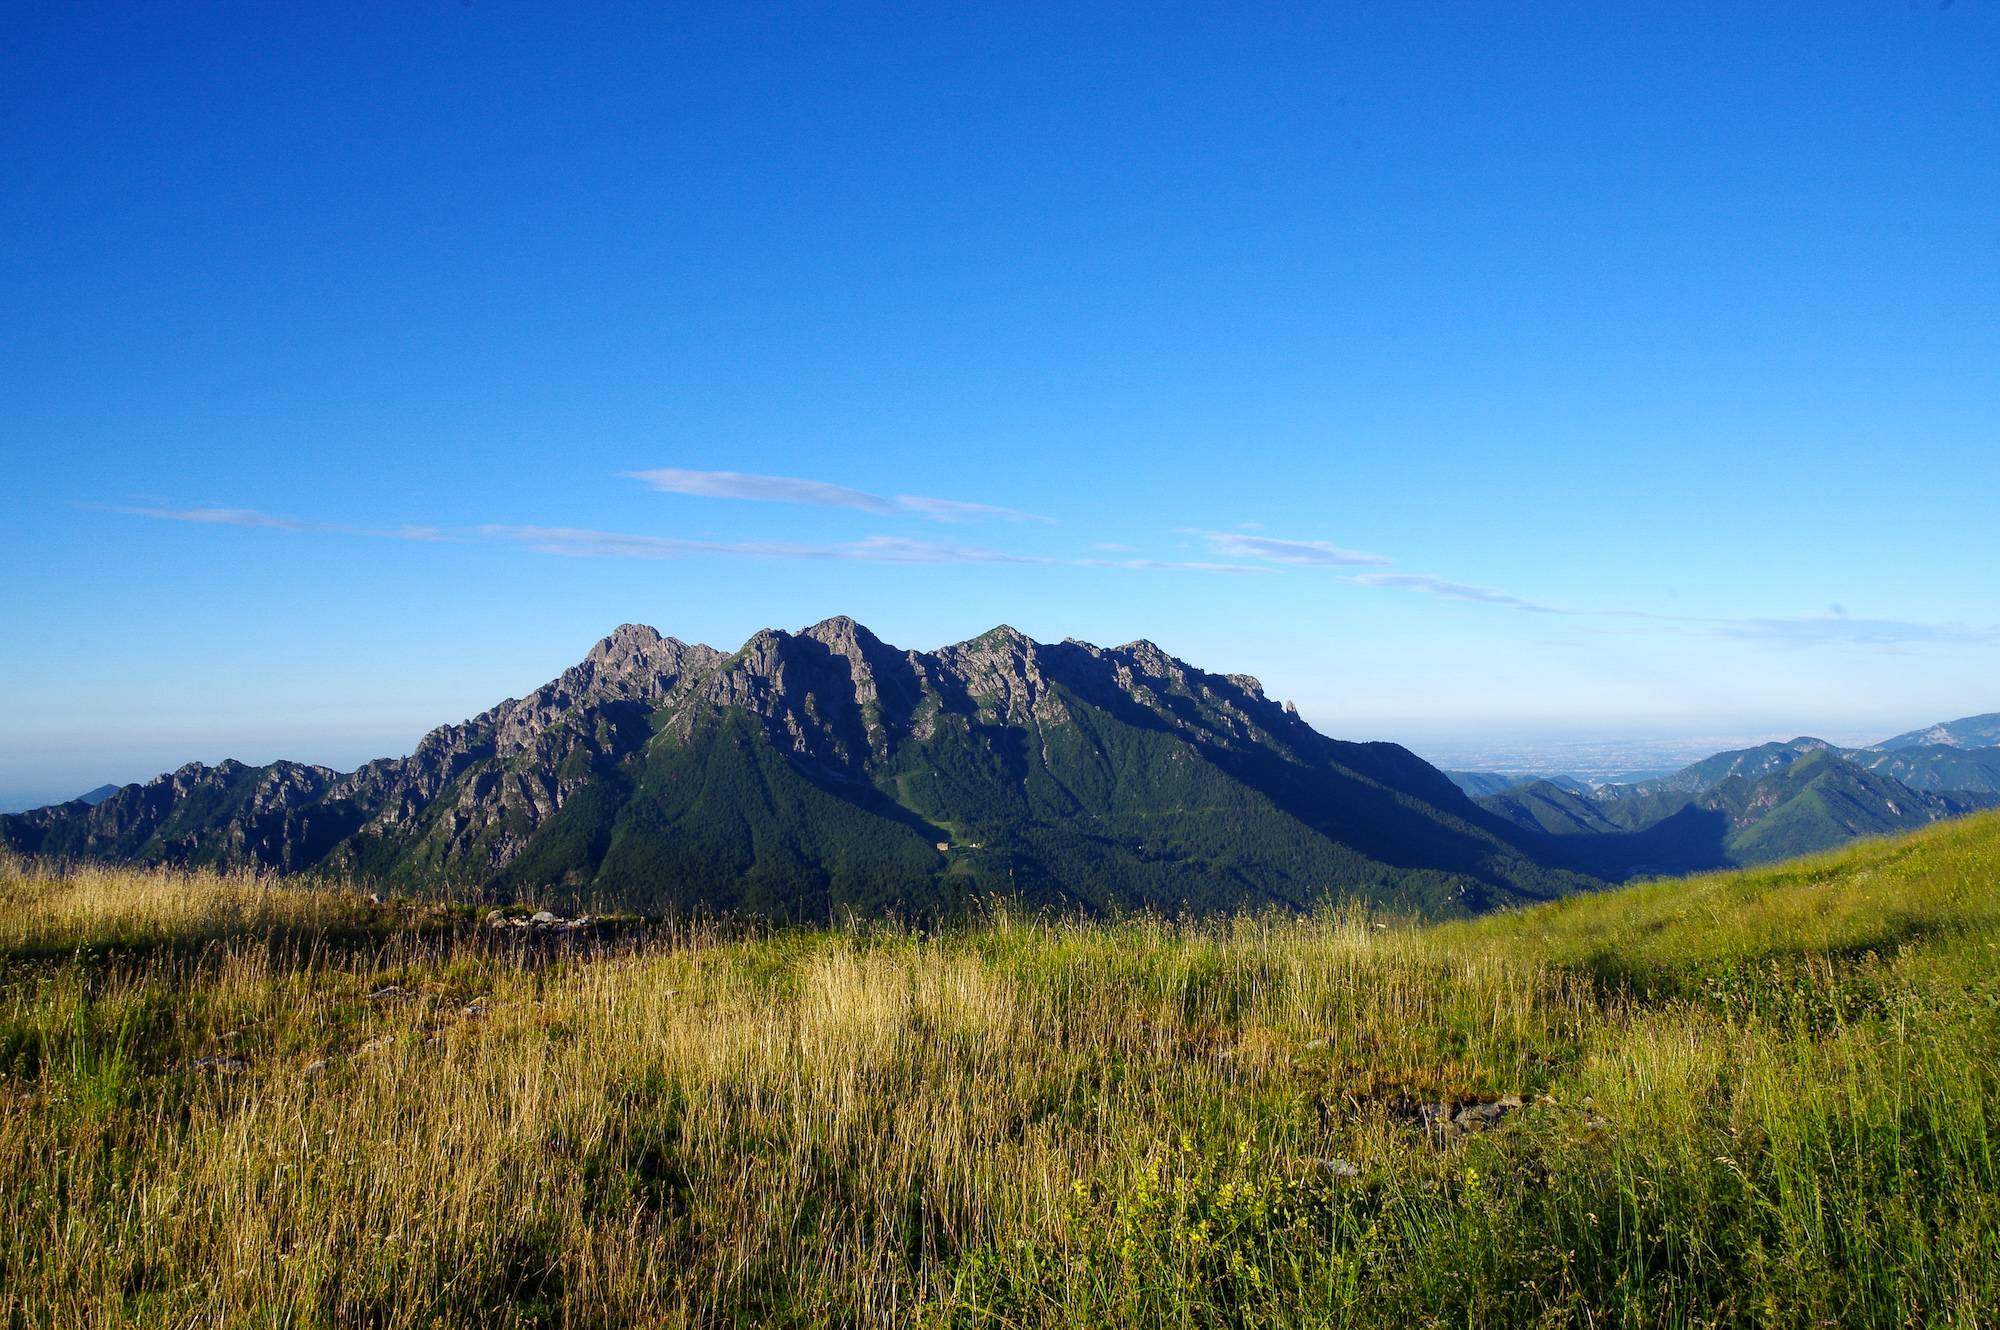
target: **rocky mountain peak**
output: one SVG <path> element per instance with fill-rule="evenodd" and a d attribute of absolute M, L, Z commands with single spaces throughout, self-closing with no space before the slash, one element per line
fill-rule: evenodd
<path fill-rule="evenodd" d="M 592 654 L 598 654 L 617 644 L 628 643 L 647 645 L 661 641 L 663 636 L 658 630 L 648 625 L 629 622 L 620 625 L 599 642 Z"/>
<path fill-rule="evenodd" d="M 884 644 L 869 629 L 845 615 L 828 618 L 803 630 L 798 636 L 821 643 L 836 653 L 859 658 L 871 652 L 884 649 Z"/>
<path fill-rule="evenodd" d="M 1141 680 L 1154 680 L 1163 683 L 1185 682 L 1190 673 L 1200 674 L 1150 640 L 1139 639 L 1114 649 L 1107 654 L 1116 660 L 1129 675 Z"/>
<path fill-rule="evenodd" d="M 951 658 L 992 662 L 1007 660 L 1022 662 L 1030 661 L 1041 644 L 1008 625 L 1002 624 L 970 639 L 941 649 L 933 654 L 940 659 Z"/>
<path fill-rule="evenodd" d="M 625 624 L 597 644 L 583 662 L 565 673 L 557 683 L 572 681 L 587 688 L 594 683 L 610 684 L 620 680 L 627 686 L 627 695 L 657 697 L 676 686 L 685 673 L 710 667 L 723 659 L 722 653 L 706 645 L 685 643 L 644 625 Z"/>
<path fill-rule="evenodd" d="M 1261 682 L 1256 676 L 1245 674 L 1230 674 L 1223 676 L 1253 698 L 1259 701 L 1266 700 Z"/>
<path fill-rule="evenodd" d="M 841 909 L 943 908 L 986 892 L 1035 892 L 1043 901 L 1225 909 L 1249 900 L 1306 904 L 1339 892 L 1397 892 L 1459 908 L 1489 889 L 1523 899 L 1563 886 L 1508 839 L 1512 824 L 1473 811 L 1455 787 L 1403 750 L 1327 740 L 1265 698 L 1255 678 L 1209 674 L 1142 640 L 1112 649 L 1075 641 L 1046 646 L 1004 623 L 968 641 L 926 652 L 899 650 L 845 615 L 795 631 L 761 630 L 732 655 L 625 623 L 549 683 L 426 736 L 409 757 L 380 759 L 346 775 L 298 764 L 191 766 L 146 786 L 0 821 L 5 844 L 16 852 L 314 871 L 497 894 L 604 889 L 645 908 L 697 907 L 819 919 Z"/>
<path fill-rule="evenodd" d="M 1002 625 L 965 642 L 941 649 L 925 658 L 948 690 L 961 692 L 981 708 L 989 708 L 1002 717 L 1032 715 L 1048 690 L 1039 644 L 1009 626 Z"/>

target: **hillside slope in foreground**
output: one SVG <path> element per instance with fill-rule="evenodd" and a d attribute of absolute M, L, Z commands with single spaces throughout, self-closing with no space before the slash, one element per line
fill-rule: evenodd
<path fill-rule="evenodd" d="M 465 910 L 158 870 L 48 878 L 15 864 L 0 889 L 0 1318 L 10 1324 L 587 1325 L 1990 1325 L 2000 1322 L 2000 949 L 2000 815 L 1982 814 L 1907 837 L 1751 872 L 1646 885 L 1428 929 L 1384 928 L 1357 914 L 1075 924 L 1003 912 L 962 931 L 724 929 L 625 921 L 502 927 Z"/>

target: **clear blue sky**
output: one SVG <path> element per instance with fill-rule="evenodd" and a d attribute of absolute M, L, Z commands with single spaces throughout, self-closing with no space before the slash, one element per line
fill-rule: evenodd
<path fill-rule="evenodd" d="M 1353 737 L 1810 731 L 1854 737 L 2000 706 L 2000 2 L 1131 5 L 147 4 L 11 4 L 0 19 L 0 803 L 38 802 L 196 759 L 296 757 L 347 766 L 541 683 L 623 620 L 717 645 L 847 612 L 899 645 L 932 648 L 1006 621 L 1039 638 L 1150 639 L 1209 669 L 1254 672 L 1329 732 Z"/>

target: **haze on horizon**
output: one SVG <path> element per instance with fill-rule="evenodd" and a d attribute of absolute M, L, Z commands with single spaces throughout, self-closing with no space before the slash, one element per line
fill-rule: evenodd
<path fill-rule="evenodd" d="M 547 681 L 622 621 L 731 650 L 755 631 L 849 614 L 895 644 L 929 650 L 1006 622 L 1039 639 L 1151 640 L 1203 669 L 1252 673 L 1326 732 L 1440 752 L 1529 745 L 1666 745 L 1812 734 L 1849 744 L 2000 706 L 2000 325 L 2000 3 L 1640 8 L 1636 5 L 1070 8 L 541 6 L 470 4 L 17 6 L 0 17 L 0 559 L 0 808 L 42 803 L 198 760 L 295 758 L 347 768 Z"/>

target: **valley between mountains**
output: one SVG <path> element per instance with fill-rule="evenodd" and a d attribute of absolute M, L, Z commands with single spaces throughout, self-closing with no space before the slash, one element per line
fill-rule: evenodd
<path fill-rule="evenodd" d="M 627 624 L 598 643 L 583 661 L 534 693 L 428 734 L 409 757 L 374 761 L 349 774 L 297 763 L 190 765 L 144 785 L 0 819 L 7 848 L 45 858 L 311 874 L 437 896 L 646 911 L 740 914 L 803 922 L 858 916 L 952 917 L 994 898 L 1089 912 L 1207 912 L 1345 901 L 1442 918 L 1555 898 L 1603 884 L 1543 833 L 1474 803 L 1442 773 L 1396 744 L 1343 742 L 1320 735 L 1249 676 L 1208 674 L 1143 641 L 1116 648 L 1036 642 L 1007 627 L 932 653 L 895 649 L 849 618 L 833 618 L 800 632 L 762 631 L 732 654 Z"/>

